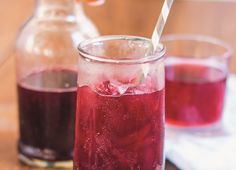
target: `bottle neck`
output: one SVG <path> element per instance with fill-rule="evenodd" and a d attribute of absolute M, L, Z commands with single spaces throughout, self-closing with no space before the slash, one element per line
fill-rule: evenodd
<path fill-rule="evenodd" d="M 81 6 L 81 4 L 77 4 L 76 5 L 75 0 L 36 0 L 36 2 L 35 13 L 37 17 L 57 18 L 60 17 L 60 18 L 65 17 L 75 16 L 75 10 L 77 5 Z"/>

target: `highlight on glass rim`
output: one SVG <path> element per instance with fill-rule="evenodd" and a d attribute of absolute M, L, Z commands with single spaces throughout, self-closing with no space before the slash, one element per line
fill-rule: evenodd
<path fill-rule="evenodd" d="M 52 169 L 87 170 L 236 170 L 235 158 L 236 128 L 236 104 L 236 59 L 234 52 L 236 48 L 235 27 L 236 3 L 225 0 L 198 1 L 180 0 L 58 0 L 12 0 L 8 1 L 0 1 L 1 20 L 0 37 L 0 142 L 0 169 L 7 170 Z"/>

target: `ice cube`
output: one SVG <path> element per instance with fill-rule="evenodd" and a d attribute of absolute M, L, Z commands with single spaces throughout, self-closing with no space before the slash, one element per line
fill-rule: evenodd
<path fill-rule="evenodd" d="M 112 80 L 111 82 L 112 88 L 113 86 L 116 90 L 117 88 L 117 92 L 120 94 L 118 95 L 122 95 L 125 94 L 130 85 L 128 84 L 130 83 L 123 83 L 117 80 Z"/>
<path fill-rule="evenodd" d="M 95 88 L 96 92 L 101 95 L 109 95 L 114 96 L 119 95 L 119 91 L 118 91 L 117 87 L 116 87 L 112 84 L 111 84 L 109 80 L 107 80 L 101 83 L 96 85 Z"/>

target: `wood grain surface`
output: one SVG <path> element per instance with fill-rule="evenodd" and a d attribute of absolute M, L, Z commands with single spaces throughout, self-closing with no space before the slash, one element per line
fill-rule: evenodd
<path fill-rule="evenodd" d="M 1 23 L 0 30 L 0 64 L 3 58 L 9 57 L 4 63 L 0 65 L 0 143 L 0 169 L 5 170 L 30 170 L 31 168 L 21 165 L 17 160 L 16 145 L 18 131 L 17 112 L 17 102 L 16 98 L 14 57 L 11 56 L 9 49 L 20 26 L 26 19 L 31 14 L 34 1 L 30 0 L 0 0 L 0 19 Z M 235 21 L 236 11 L 236 3 L 232 2 L 196 1 L 192 1 L 176 0 L 171 12 L 170 16 L 165 29 L 164 34 L 175 33 L 191 33 L 211 35 L 221 39 L 227 42 L 232 46 L 235 51 L 236 47 L 236 25 Z M 163 1 L 159 0 L 107 0 L 105 5 L 98 7 L 93 7 L 85 6 L 85 10 L 88 15 L 97 25 L 101 34 L 129 34 L 150 37 Z M 236 59 L 233 55 L 230 66 L 231 72 L 236 72 Z M 166 170 L 175 170 L 168 162 Z"/>

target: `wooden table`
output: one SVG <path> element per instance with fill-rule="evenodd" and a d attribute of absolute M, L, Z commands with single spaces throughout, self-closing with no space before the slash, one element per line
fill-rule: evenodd
<path fill-rule="evenodd" d="M 177 0 L 173 7 L 170 17 L 166 26 L 165 33 L 194 33 L 211 35 L 223 39 L 232 45 L 233 49 L 236 49 L 236 26 L 235 22 L 236 10 L 236 3 L 230 2 L 223 2 L 185 1 Z M 95 8 L 86 6 L 86 12 L 94 21 L 98 26 L 102 34 L 129 34 L 145 36 L 150 36 L 156 21 L 156 16 L 159 14 L 161 6 L 161 1 L 153 0 L 107 0 L 107 3 L 103 6 Z M 0 143 L 0 169 L 5 170 L 28 170 L 33 169 L 28 167 L 20 165 L 17 159 L 16 147 L 16 143 L 18 136 L 17 107 L 16 100 L 14 57 L 10 57 L 0 68 Z M 1 23 L 0 32 L 0 55 L 8 47 L 15 35 L 15 33 L 24 19 L 32 12 L 33 0 L 8 0 L 6 1 L 0 1 L 0 19 Z M 231 63 L 231 71 L 236 73 L 236 58 L 233 56 Z M 176 170 L 168 162 L 166 170 Z M 5 53 L 4 57 L 10 54 Z"/>

